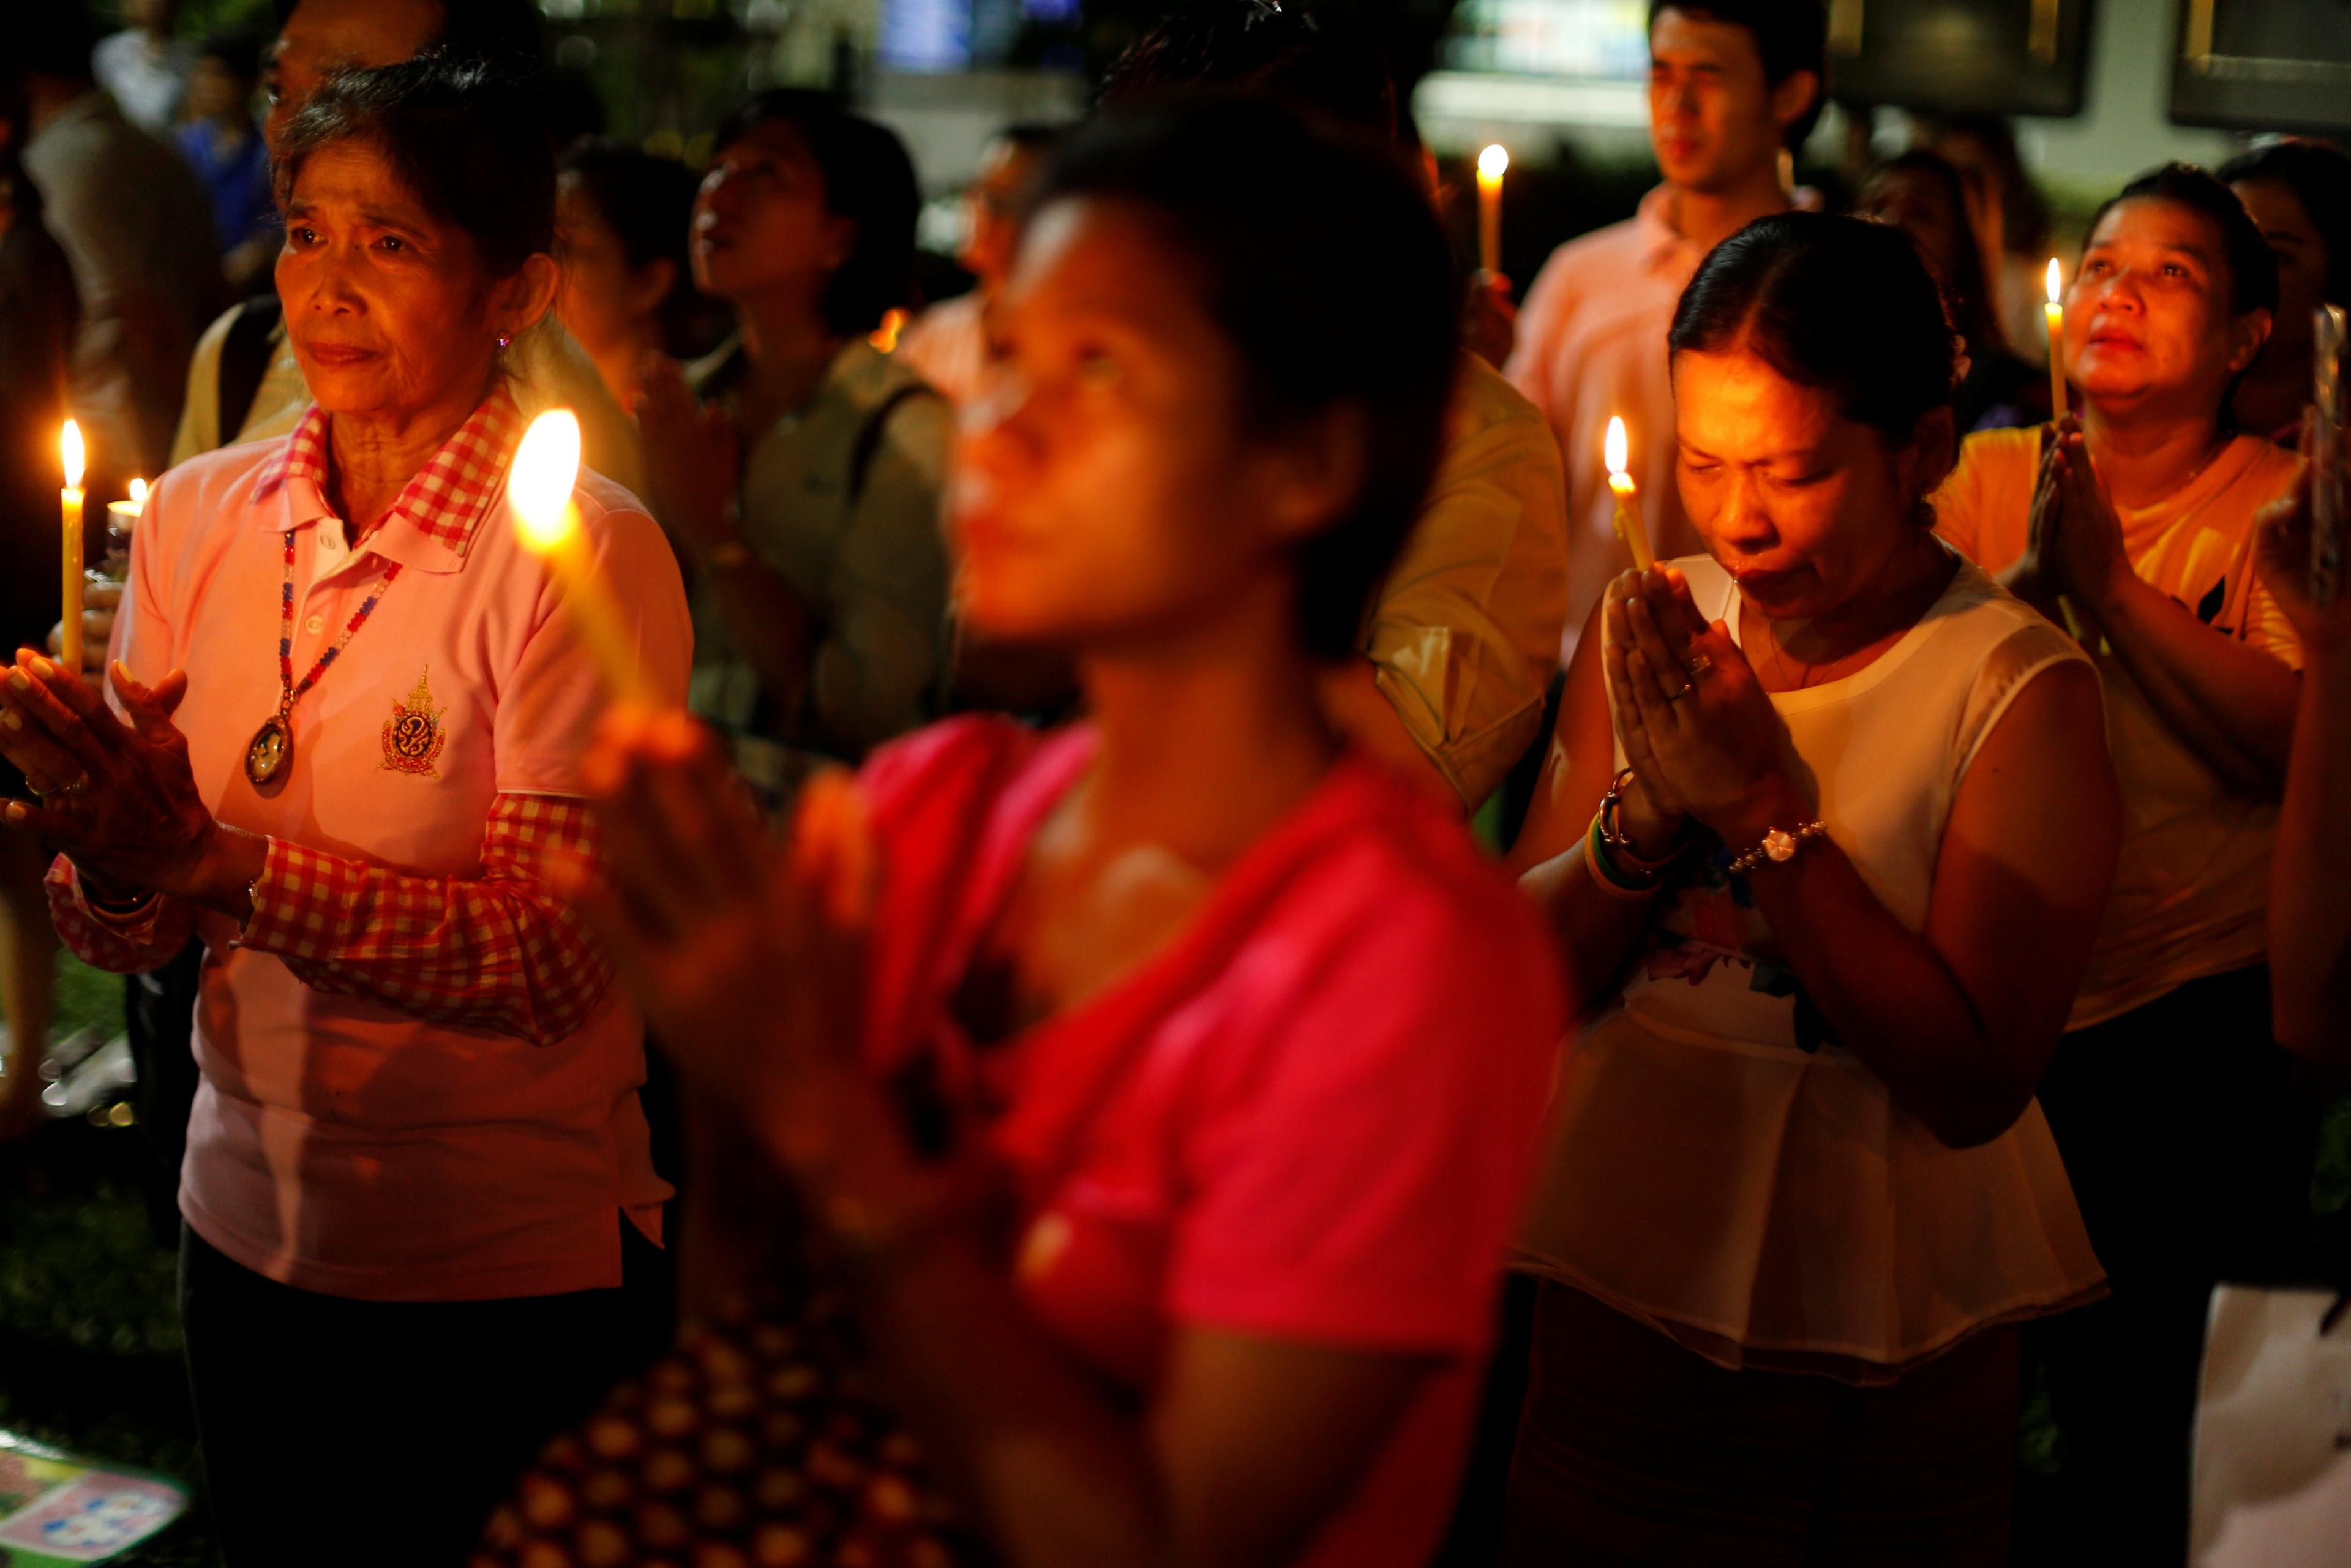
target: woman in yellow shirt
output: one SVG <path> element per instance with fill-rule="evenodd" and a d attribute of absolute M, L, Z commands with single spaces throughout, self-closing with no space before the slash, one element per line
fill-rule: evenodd
<path fill-rule="evenodd" d="M 2185 1550 L 2189 1441 L 2206 1302 L 2215 1280 L 2252 1265 L 2306 1213 L 2308 1138 L 2292 1106 L 2285 1059 L 2271 1041 L 2265 909 L 2277 801 L 2292 742 L 2300 651 L 2294 632 L 2252 570 L 2256 512 L 2292 484 L 2294 455 L 2227 425 L 2230 393 L 2267 338 L 2277 296 L 2276 266 L 2257 228 L 2230 189 L 2200 170 L 2172 164 L 2132 183 L 2097 214 L 2065 304 L 2065 352 L 2080 413 L 2048 431 L 2001 431 L 1972 436 L 1936 504 L 1944 537 L 2080 637 L 2098 664 L 2125 814 L 2120 865 L 2081 992 L 2040 1094 L 2114 1296 L 2050 1329 L 2052 1387 L 2066 1441 L 2068 1508 L 2116 1562 L 2178 1561 Z"/>

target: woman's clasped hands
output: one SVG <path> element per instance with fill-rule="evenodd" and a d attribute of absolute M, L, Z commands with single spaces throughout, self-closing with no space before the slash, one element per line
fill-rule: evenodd
<path fill-rule="evenodd" d="M 1675 569 L 1622 573 L 1605 590 L 1603 621 L 1604 672 L 1614 723 L 1635 779 L 1625 797 L 1622 826 L 1646 854 L 1662 855 L 1692 820 L 1734 846 L 1755 842 L 1770 827 L 1792 823 L 1812 815 L 1785 768 L 1786 729 L 1742 651 L 1721 622 L 1708 622 L 1697 609 L 1685 576 Z"/>
<path fill-rule="evenodd" d="M 602 844 L 600 866 L 569 856 L 549 867 L 550 882 L 580 908 L 644 1009 L 652 1033 L 682 1071 L 747 1117 L 784 1166 L 821 1182 L 844 1161 L 887 1145 L 885 1106 L 860 1071 L 866 949 L 876 885 L 876 861 L 861 794 L 849 775 L 838 769 L 814 776 L 801 791 L 788 841 L 779 844 L 708 728 L 685 714 L 619 709 L 607 717 L 582 767 Z"/>
<path fill-rule="evenodd" d="M 57 663 L 26 648 L 0 677 L 0 754 L 23 771 L 35 800 L 0 807 L 9 823 L 31 831 L 104 889 L 124 894 L 159 893 L 203 901 L 208 852 L 217 837 L 217 824 L 199 795 L 189 761 L 186 740 L 171 720 L 187 687 L 184 673 L 174 671 L 152 689 L 132 679 L 119 662 L 110 668 L 109 681 L 128 721 L 110 708 L 99 690 Z"/>

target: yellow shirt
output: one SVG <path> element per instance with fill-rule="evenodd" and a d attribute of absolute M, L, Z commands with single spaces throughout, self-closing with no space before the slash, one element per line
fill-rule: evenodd
<path fill-rule="evenodd" d="M 1415 740 L 1472 810 L 1499 785 L 1520 756 L 1539 737 L 1548 682 L 1556 670 L 1566 609 L 1565 500 L 1559 453 L 1549 428 L 1534 406 L 1484 361 L 1465 352 L 1460 359 L 1440 462 L 1413 532 L 1376 597 L 1364 643 L 1380 687 Z"/>
<path fill-rule="evenodd" d="M 2196 978 L 2262 963 L 2266 957 L 2266 898 L 2276 807 L 2237 795 L 2167 726 L 2110 651 L 2093 649 L 2106 696 L 2107 737 L 2123 792 L 2124 835 L 2118 873 L 2069 1027 L 2081 1028 L 2126 1012 Z M 2139 578 L 2190 609 L 2214 629 L 2300 668 L 2303 655 L 2292 627 L 2252 569 L 2256 514 L 2291 485 L 2299 459 L 2267 442 L 2241 434 L 2183 489 L 2144 508 L 2116 507 L 2127 553 Z M 2039 460 L 2038 429 L 1983 432 L 1966 438 L 1958 467 L 1934 498 L 1939 533 L 1991 572 L 2001 571 L 2023 554 Z"/>

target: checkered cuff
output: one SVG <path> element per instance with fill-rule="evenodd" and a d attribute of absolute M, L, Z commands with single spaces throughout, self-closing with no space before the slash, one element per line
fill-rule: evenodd
<path fill-rule="evenodd" d="M 127 911 L 110 909 L 92 903 L 72 860 L 60 854 L 54 862 L 45 879 L 52 922 L 62 942 L 82 961 L 104 971 L 132 974 L 157 967 L 180 952 L 193 932 L 193 912 L 184 902 L 154 894 Z"/>

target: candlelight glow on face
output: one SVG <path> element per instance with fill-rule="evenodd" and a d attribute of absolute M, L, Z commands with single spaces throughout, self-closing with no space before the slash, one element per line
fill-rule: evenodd
<path fill-rule="evenodd" d="M 63 425 L 60 446 L 66 489 L 76 491 L 81 490 L 86 466 L 86 452 L 84 440 L 76 422 L 68 418 Z"/>
<path fill-rule="evenodd" d="M 508 495 L 514 509 L 517 537 L 535 554 L 545 555 L 559 547 L 575 529 L 570 503 L 580 461 L 581 437 L 577 417 L 567 408 L 542 413 L 530 425 L 512 463 Z"/>

